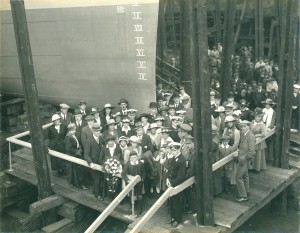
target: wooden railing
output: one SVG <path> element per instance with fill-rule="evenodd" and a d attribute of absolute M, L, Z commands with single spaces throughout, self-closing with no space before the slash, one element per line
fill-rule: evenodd
<path fill-rule="evenodd" d="M 110 214 L 119 204 L 126 196 L 132 190 L 133 192 L 133 189 L 137 183 L 141 181 L 141 177 L 138 175 L 132 178 L 129 183 L 121 192 L 106 208 L 100 215 L 90 226 L 85 232 L 86 233 L 91 233 L 95 231 Z M 134 214 L 134 210 L 132 213 Z"/>
<path fill-rule="evenodd" d="M 131 233 L 136 233 L 140 231 L 143 227 L 151 218 L 156 212 L 164 203 L 168 198 L 181 192 L 182 191 L 195 183 L 195 177 L 192 177 L 185 181 L 181 184 L 175 187 L 171 187 L 166 190 L 163 194 L 154 204 L 141 219 L 134 227 L 131 231 Z M 236 150 L 236 151 L 227 156 L 213 164 L 212 166 L 212 170 L 215 171 L 221 167 L 228 163 L 234 159 L 234 156 L 238 154 L 238 150 Z M 256 140 L 256 144 L 257 144 L 272 136 L 275 132 L 275 128 L 266 133 L 265 137 Z"/>

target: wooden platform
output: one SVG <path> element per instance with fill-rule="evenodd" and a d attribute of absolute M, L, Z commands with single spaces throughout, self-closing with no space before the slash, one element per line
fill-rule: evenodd
<path fill-rule="evenodd" d="M 236 193 L 236 188 L 232 187 L 231 194 L 222 194 L 218 197 L 214 198 L 214 203 L 215 227 L 196 227 L 196 215 L 188 214 L 183 214 L 183 222 L 176 230 L 176 232 L 205 232 L 209 233 L 216 232 L 231 232 L 237 228 L 282 191 L 296 179 L 299 175 L 299 170 L 295 168 L 288 170 L 268 166 L 267 170 L 263 171 L 258 174 L 250 172 L 250 194 L 248 202 L 238 203 L 235 201 Z M 111 200 L 99 201 L 94 197 L 90 190 L 83 190 L 71 185 L 64 179 L 53 176 L 53 189 L 55 193 L 86 206 L 99 211 L 103 211 Z M 9 174 L 20 178 L 36 185 L 37 181 L 35 177 L 32 161 L 31 150 L 25 148 L 18 151 L 13 152 L 13 163 L 14 172 L 5 171 Z M 143 232 L 153 232 L 158 233 L 171 231 L 170 224 L 164 224 L 170 217 L 166 203 L 165 203 L 144 227 Z M 111 216 L 126 222 L 131 223 L 128 228 L 127 232 L 129 232 L 139 219 L 133 220 L 128 216 L 129 205 L 124 205 L 117 208 L 111 215 Z M 145 212 L 154 203 L 155 199 L 149 199 L 145 198 Z"/>

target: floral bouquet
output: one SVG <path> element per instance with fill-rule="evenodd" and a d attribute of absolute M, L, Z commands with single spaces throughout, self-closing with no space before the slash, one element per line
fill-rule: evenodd
<path fill-rule="evenodd" d="M 108 192 L 112 194 L 116 192 L 118 185 L 118 179 L 116 176 L 117 174 L 121 174 L 122 170 L 122 166 L 120 162 L 117 160 L 112 158 L 107 160 L 106 159 L 105 165 L 104 167 L 107 173 L 106 176 L 107 185 L 108 189 Z"/>

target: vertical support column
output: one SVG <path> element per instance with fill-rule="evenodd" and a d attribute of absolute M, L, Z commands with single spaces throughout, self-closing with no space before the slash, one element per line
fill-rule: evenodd
<path fill-rule="evenodd" d="M 167 44 L 166 27 L 165 17 L 166 11 L 166 0 L 161 0 L 159 3 L 159 22 L 158 26 L 160 43 L 161 54 L 160 57 L 161 60 L 164 61 L 165 54 L 165 50 L 167 50 Z M 162 66 L 163 68 L 163 65 Z"/>
<path fill-rule="evenodd" d="M 264 23 L 263 6 L 263 1 L 261 0 L 257 0 L 258 2 L 258 14 L 259 20 L 258 24 L 259 30 L 258 28 L 259 34 L 259 56 L 263 58 L 264 56 Z"/>
<path fill-rule="evenodd" d="M 28 109 L 28 117 L 30 129 L 30 134 L 32 142 L 32 147 L 33 159 L 38 185 L 38 190 L 39 200 L 50 196 L 53 194 L 51 186 L 50 175 L 47 160 L 47 150 L 44 143 L 44 137 L 40 117 L 38 96 L 31 50 L 25 9 L 23 0 L 11 0 L 11 5 L 15 35 L 19 59 L 19 63 L 27 109 Z M 51 210 L 43 213 L 44 224 L 52 223 L 56 218 L 55 213 Z"/>
<path fill-rule="evenodd" d="M 216 37 L 216 43 L 221 42 L 221 17 L 220 6 L 220 2 L 219 0 L 215 0 L 214 2 L 215 8 L 215 21 Z"/>
<path fill-rule="evenodd" d="M 224 99 L 230 90 L 230 79 L 232 75 L 232 56 L 234 49 L 234 30 L 235 8 L 235 0 L 227 0 L 225 4 L 226 4 L 225 9 L 225 18 L 223 36 L 223 50 L 222 55 L 221 76 L 221 83 L 220 81 L 222 99 L 224 100 Z"/>
<path fill-rule="evenodd" d="M 207 50 L 207 10 L 204 1 L 196 1 L 188 0 L 192 17 L 191 22 L 191 54 L 193 98 L 194 129 L 195 145 L 195 162 L 197 167 L 195 176 L 196 180 L 196 198 L 197 222 L 202 225 L 214 225 L 213 202 L 212 171 L 211 150 L 212 143 L 211 130 L 211 125 L 209 93 L 209 74 Z"/>
<path fill-rule="evenodd" d="M 239 22 L 236 32 L 234 40 L 234 44 L 236 44 L 239 36 L 240 30 L 242 24 L 243 23 Z M 244 3 L 242 11 L 240 18 L 240 21 L 243 20 L 246 9 L 247 8 L 247 4 L 248 0 L 244 0 Z"/>

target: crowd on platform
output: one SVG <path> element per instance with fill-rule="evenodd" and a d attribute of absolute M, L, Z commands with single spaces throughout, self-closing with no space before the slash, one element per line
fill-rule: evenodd
<path fill-rule="evenodd" d="M 51 167 L 60 175 L 66 173 L 68 181 L 73 185 L 86 189 L 92 186 L 92 191 L 99 200 L 103 200 L 107 195 L 116 196 L 120 191 L 130 180 L 130 176 L 140 175 L 142 180 L 135 188 L 137 214 L 142 214 L 143 200 L 144 195 L 151 197 L 164 191 L 169 187 L 175 187 L 195 174 L 193 126 L 193 118 L 192 99 L 185 91 L 185 87 L 172 84 L 165 86 L 161 83 L 157 83 L 156 101 L 148 103 L 149 111 L 145 113 L 140 113 L 124 98 L 120 99 L 118 106 L 114 106 L 109 103 L 105 104 L 102 109 L 95 107 L 87 108 L 87 102 L 81 101 L 73 115 L 68 111 L 70 107 L 63 102 L 60 106 L 60 111 L 52 116 L 53 125 L 47 129 L 47 144 L 49 148 L 77 158 L 86 160 L 91 169 L 53 157 L 51 157 Z M 212 162 L 215 163 L 238 149 L 239 151 L 236 158 L 219 169 L 213 172 L 213 193 L 215 197 L 223 192 L 230 193 L 232 185 L 236 185 L 238 193 L 237 201 L 247 201 L 249 190 L 249 182 L 248 169 L 258 172 L 266 168 L 267 144 L 264 140 L 256 145 L 257 140 L 265 137 L 267 131 L 272 129 L 275 125 L 275 120 L 276 101 L 278 89 L 278 66 L 271 61 L 260 59 L 253 64 L 252 47 L 243 47 L 239 56 L 233 57 L 231 85 L 232 88 L 225 101 L 221 102 L 219 91 L 220 87 L 220 71 L 222 46 L 219 44 L 209 51 L 209 56 L 211 75 L 211 90 L 210 94 L 211 104 L 212 132 Z M 171 216 L 170 222 L 174 228 L 181 222 L 183 212 L 195 212 L 195 187 L 191 186 L 183 192 L 171 197 L 169 201 Z M 292 123 L 292 128 L 299 129 L 300 85 L 295 84 Z M 97 171 L 97 165 L 102 165 L 107 172 Z"/>

